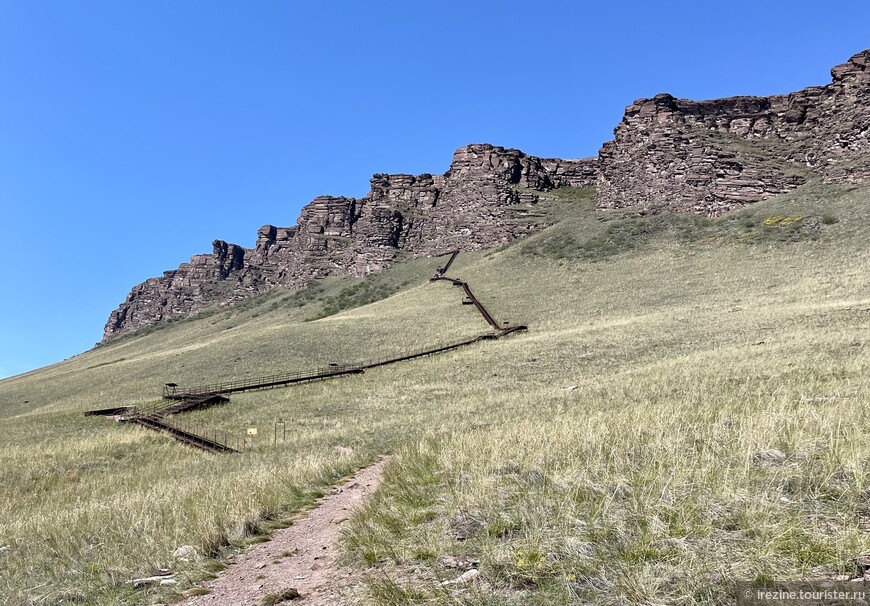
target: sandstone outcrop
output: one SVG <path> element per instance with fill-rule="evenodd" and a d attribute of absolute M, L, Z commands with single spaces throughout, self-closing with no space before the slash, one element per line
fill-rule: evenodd
<path fill-rule="evenodd" d="M 262 226 L 253 249 L 215 240 L 211 255 L 195 255 L 189 262 L 134 287 L 124 302 L 111 315 L 104 330 L 104 340 L 169 319 L 185 316 L 215 305 L 228 306 L 251 295 L 278 287 L 294 289 L 331 274 L 364 275 L 390 266 L 400 254 L 433 256 L 458 248 L 466 250 L 485 248 L 507 242 L 542 226 L 533 210 L 538 201 L 537 193 L 564 186 L 591 186 L 597 177 L 597 159 L 564 160 L 535 158 L 517 150 L 481 144 L 458 148 L 448 171 L 443 175 L 376 174 L 372 177 L 370 193 L 362 199 L 320 196 L 302 209 L 295 227 Z"/>
<path fill-rule="evenodd" d="M 767 97 L 741 97 L 699 102 L 679 99 L 667 94 L 637 101 L 628 107 L 612 141 L 604 144 L 599 154 L 598 196 L 600 208 L 642 207 L 651 213 L 666 210 L 714 215 L 794 189 L 816 174 L 828 182 L 862 182 L 870 177 L 867 155 L 870 147 L 870 49 L 851 57 L 848 62 L 832 69 L 832 84 L 808 88 L 792 94 Z"/>
<path fill-rule="evenodd" d="M 572 160 L 546 159 L 491 145 L 471 145 L 457 149 L 449 169 L 444 175 L 375 174 L 369 192 L 364 198 L 320 196 L 303 208 L 295 227 L 262 226 L 253 250 L 215 240 L 212 255 L 197 255 L 177 269 L 135 286 L 123 304 L 110 315 L 103 341 L 166 319 L 185 316 L 214 305 L 228 306 L 250 295 L 278 287 L 295 289 L 324 276 L 338 274 L 362 276 L 389 266 L 401 255 L 435 255 L 455 249 L 477 249 L 502 244 L 541 227 L 540 213 L 535 212 L 539 193 L 561 187 L 597 186 L 599 209 L 634 207 L 641 213 L 694 212 L 712 216 L 795 189 L 812 178 L 832 182 L 863 182 L 870 178 L 870 53 L 868 49 L 831 70 L 832 83 L 785 95 L 692 101 L 663 94 L 633 102 L 597 158 Z"/>

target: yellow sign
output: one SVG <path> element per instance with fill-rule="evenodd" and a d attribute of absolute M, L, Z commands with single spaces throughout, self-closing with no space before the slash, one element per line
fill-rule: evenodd
<path fill-rule="evenodd" d="M 258 435 L 257 434 L 257 428 L 255 427 L 251 428 L 248 428 L 247 431 L 247 435 L 254 436 Z"/>

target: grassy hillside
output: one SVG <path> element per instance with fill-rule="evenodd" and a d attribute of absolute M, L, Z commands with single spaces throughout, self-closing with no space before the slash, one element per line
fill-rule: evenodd
<path fill-rule="evenodd" d="M 234 395 L 229 405 L 182 416 L 238 434 L 257 426 L 254 446 L 241 455 L 223 456 L 195 452 L 152 432 L 80 414 L 89 408 L 154 402 L 165 381 L 190 384 L 363 360 L 482 333 L 487 327 L 450 285 L 427 283 L 439 260 L 413 260 L 367 280 L 337 279 L 298 294 L 276 294 L 118 341 L 51 367 L 0 382 L 0 548 L 0 594 L 7 604 L 137 604 L 169 599 L 187 587 L 133 592 L 123 581 L 170 565 L 191 582 L 219 568 L 227 546 L 242 546 L 316 497 L 325 486 L 384 452 L 395 452 L 384 486 L 346 533 L 349 564 L 365 569 L 373 602 L 383 604 L 733 603 L 729 586 L 736 579 L 795 578 L 853 572 L 855 555 L 870 550 L 870 489 L 867 336 L 870 330 L 870 279 L 865 252 L 870 230 L 870 190 L 814 185 L 714 221 L 692 217 L 643 217 L 592 211 L 588 192 L 565 190 L 544 206 L 556 225 L 497 251 L 460 255 L 451 274 L 463 277 L 498 318 L 529 324 L 529 332 L 356 376 L 278 390 Z M 437 581 L 457 575 L 434 561 L 440 554 L 470 554 L 481 559 L 481 578 L 471 586 L 444 589 Z M 172 551 L 188 543 L 199 550 L 191 562 L 173 562 Z"/>

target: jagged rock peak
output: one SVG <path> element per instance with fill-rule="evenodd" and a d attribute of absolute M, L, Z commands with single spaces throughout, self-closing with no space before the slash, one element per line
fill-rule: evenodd
<path fill-rule="evenodd" d="M 597 162 L 593 159 L 546 159 L 527 155 L 520 150 L 485 144 L 472 144 L 458 148 L 454 154 L 451 166 L 447 173 L 448 177 L 466 174 L 477 170 L 493 174 L 509 183 L 516 184 L 532 189 L 543 190 L 564 186 L 583 186 L 596 176 Z"/>
<path fill-rule="evenodd" d="M 870 81 L 870 48 L 854 55 L 845 63 L 832 68 L 831 73 L 834 82 L 845 83 L 860 83 L 866 86 Z"/>

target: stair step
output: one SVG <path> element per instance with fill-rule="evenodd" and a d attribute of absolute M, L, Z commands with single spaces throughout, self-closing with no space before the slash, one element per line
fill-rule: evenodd
<path fill-rule="evenodd" d="M 156 431 L 168 434 L 177 440 L 190 446 L 206 451 L 220 453 L 236 453 L 238 451 L 226 445 L 201 435 L 185 430 L 179 428 L 164 422 L 161 417 L 154 415 L 150 415 L 132 418 L 129 420 L 143 427 Z"/>

